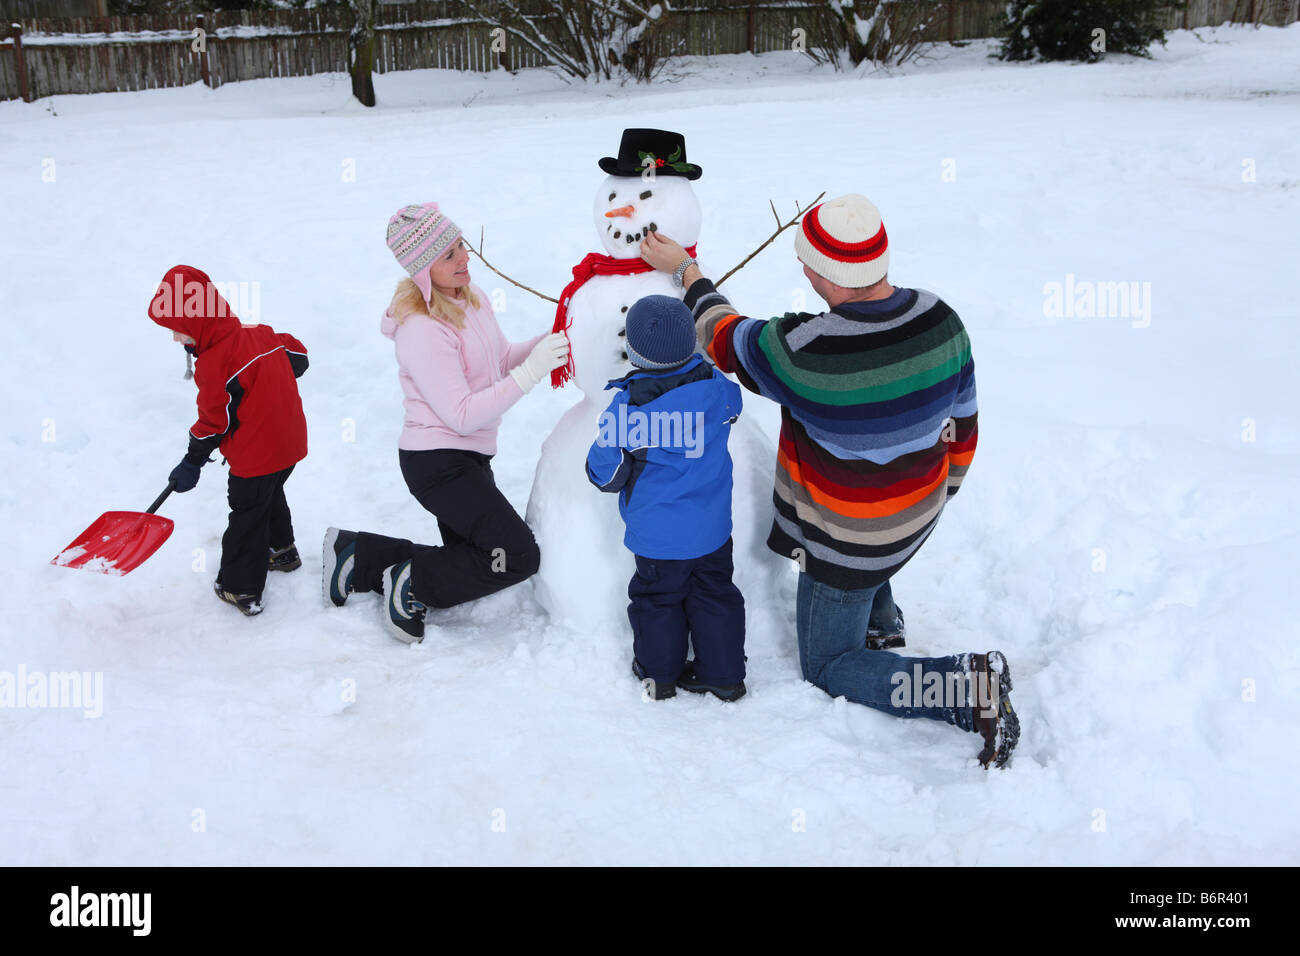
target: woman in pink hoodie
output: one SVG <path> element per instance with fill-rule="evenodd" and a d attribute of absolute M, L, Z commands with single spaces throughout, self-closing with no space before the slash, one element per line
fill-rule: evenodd
<path fill-rule="evenodd" d="M 490 594 L 529 578 L 539 568 L 539 551 L 530 529 L 496 487 L 490 464 L 502 415 L 553 369 L 568 363 L 568 341 L 562 333 L 544 334 L 518 344 L 507 341 L 483 292 L 470 283 L 467 252 L 459 229 L 432 203 L 404 207 L 388 221 L 387 243 L 411 278 L 402 280 L 381 323 L 381 332 L 394 341 L 406 416 L 398 447 L 401 470 L 411 494 L 437 519 L 444 544 L 431 546 L 371 533 L 328 529 L 323 545 L 323 588 L 328 601 L 342 607 L 350 592 L 383 591 L 386 623 L 398 639 L 411 643 L 423 641 L 425 609 L 449 607 Z"/>

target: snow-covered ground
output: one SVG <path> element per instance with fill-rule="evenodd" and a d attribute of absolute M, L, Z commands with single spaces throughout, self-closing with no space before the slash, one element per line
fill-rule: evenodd
<path fill-rule="evenodd" d="M 999 64 L 978 43 L 890 76 L 817 72 L 795 54 L 725 57 L 651 89 L 571 86 L 547 74 L 477 76 L 435 71 L 378 76 L 379 109 L 356 107 L 340 75 L 0 104 L 0 314 L 5 315 L 0 674 L 101 673 L 100 717 L 73 708 L 0 707 L 0 864 L 358 863 L 1298 863 L 1300 651 L 1293 608 L 1300 422 L 1294 403 L 1300 204 L 1300 27 L 1176 32 L 1151 61 L 1121 58 L 1093 66 Z M 976 739 L 947 726 L 892 718 L 827 696 L 799 679 L 791 593 L 746 596 L 788 626 L 750 631 L 748 697 L 735 706 L 689 696 L 646 704 L 629 672 L 629 634 L 578 634 L 550 624 L 526 585 L 446 614 L 424 645 L 404 647 L 383 632 L 374 596 L 328 610 L 319 596 L 319 539 L 330 523 L 436 540 L 436 525 L 407 494 L 395 458 L 402 411 L 391 347 L 376 325 L 399 273 L 382 239 L 387 216 L 403 203 L 437 199 L 511 276 L 554 295 L 595 242 L 590 213 L 599 157 L 613 154 L 625 125 L 684 131 L 705 215 L 699 254 L 720 271 L 749 253 L 796 200 L 861 191 L 881 206 L 891 239 L 894 282 L 936 290 L 965 318 L 977 357 L 982 439 L 969 477 L 929 543 L 894 582 L 914 654 L 1004 649 L 1013 666 L 1024 737 L 1010 769 L 984 773 L 975 762 Z M 197 489 L 162 506 L 177 528 L 159 554 L 125 578 L 51 567 L 47 561 L 103 510 L 145 508 L 183 452 L 194 405 L 180 350 L 144 313 L 156 280 L 174 262 L 194 263 L 219 279 L 259 283 L 261 319 L 306 341 L 313 366 L 302 381 L 312 451 L 287 486 L 305 568 L 269 580 L 266 613 L 247 620 L 211 595 L 224 516 L 224 472 L 211 464 Z M 543 438 L 577 394 L 538 388 L 505 417 L 495 469 L 506 495 L 523 511 Z M 740 308 L 764 316 L 814 302 L 785 236 L 726 285 Z M 1050 308 L 1048 286 L 1132 281 L 1150 311 L 1095 317 Z M 505 295 L 500 321 L 513 339 L 548 328 L 552 309 L 473 263 L 475 281 Z M 748 397 L 747 410 L 775 427 L 775 411 Z"/>

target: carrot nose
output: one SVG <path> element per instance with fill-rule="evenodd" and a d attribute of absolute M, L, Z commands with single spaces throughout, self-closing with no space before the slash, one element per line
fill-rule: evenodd
<path fill-rule="evenodd" d="M 605 216 L 609 218 L 618 217 L 626 217 L 630 218 L 634 213 L 634 206 L 629 204 L 619 208 L 606 212 Z"/>

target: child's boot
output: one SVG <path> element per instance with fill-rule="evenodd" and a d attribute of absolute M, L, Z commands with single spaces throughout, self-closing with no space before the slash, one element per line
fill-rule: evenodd
<path fill-rule="evenodd" d="M 284 548 L 270 550 L 268 568 L 272 571 L 279 571 L 288 572 L 298 569 L 302 563 L 295 545 L 291 544 Z"/>
<path fill-rule="evenodd" d="M 235 606 L 246 616 L 255 616 L 263 611 L 261 594 L 238 594 L 225 589 L 219 580 L 214 582 L 214 591 L 221 600 Z"/>
<path fill-rule="evenodd" d="M 693 661 L 688 663 L 677 681 L 677 686 L 686 691 L 693 693 L 710 693 L 722 700 L 728 702 L 733 702 L 738 700 L 746 694 L 746 688 L 743 681 L 729 685 L 718 685 L 706 683 L 698 678 L 695 673 Z"/>
<path fill-rule="evenodd" d="M 655 701 L 669 699 L 675 697 L 676 688 L 672 682 L 666 682 L 656 681 L 649 677 L 644 668 L 635 657 L 632 664 L 632 672 L 637 679 L 642 682 L 643 689 L 650 694 Z"/>

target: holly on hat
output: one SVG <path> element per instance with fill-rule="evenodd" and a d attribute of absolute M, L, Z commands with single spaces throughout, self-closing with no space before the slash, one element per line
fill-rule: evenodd
<path fill-rule="evenodd" d="M 609 175 L 631 178 L 641 176 L 647 168 L 654 167 L 656 176 L 680 176 L 692 181 L 702 176 L 702 168 L 686 161 L 684 136 L 678 132 L 647 128 L 627 128 L 623 130 L 617 157 L 604 157 L 598 161 L 599 167 Z"/>
<path fill-rule="evenodd" d="M 857 288 L 869 286 L 886 276 L 889 264 L 888 240 L 878 207 L 859 194 L 847 194 L 814 207 L 803 218 L 800 229 L 795 238 L 795 249 L 798 259 L 819 275 L 842 287 Z"/>

